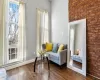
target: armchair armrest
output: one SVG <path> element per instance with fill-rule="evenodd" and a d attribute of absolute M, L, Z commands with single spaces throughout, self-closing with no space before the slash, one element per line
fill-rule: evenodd
<path fill-rule="evenodd" d="M 67 49 L 63 50 L 59 53 L 60 59 L 60 65 L 61 65 L 67 62 Z"/>
<path fill-rule="evenodd" d="M 65 49 L 61 51 L 60 54 L 62 54 L 66 53 L 67 55 L 67 49 Z"/>

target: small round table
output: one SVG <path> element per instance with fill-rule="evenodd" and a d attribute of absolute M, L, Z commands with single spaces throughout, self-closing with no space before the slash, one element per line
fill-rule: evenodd
<path fill-rule="evenodd" d="M 50 66 L 48 56 L 43 56 L 47 53 L 46 52 L 41 50 L 42 53 L 39 53 L 39 54 L 41 57 L 41 62 L 44 61 L 45 57 L 47 61 L 48 63 L 48 70 L 50 70 Z M 35 71 L 37 60 L 37 58 L 40 58 L 38 57 L 35 58 L 34 67 L 34 73 Z"/>

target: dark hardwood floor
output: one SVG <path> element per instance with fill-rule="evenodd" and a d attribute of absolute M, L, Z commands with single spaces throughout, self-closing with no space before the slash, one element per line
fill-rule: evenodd
<path fill-rule="evenodd" d="M 8 80 L 97 80 L 93 78 L 88 75 L 87 76 L 87 77 L 82 76 L 82 75 L 75 72 L 69 69 L 64 66 L 61 68 L 57 65 L 52 63 L 50 63 L 50 71 L 48 71 L 48 67 L 46 63 L 44 64 L 38 64 L 36 67 L 36 72 L 33 71 L 33 63 L 26 65 L 7 71 L 8 76 Z"/>

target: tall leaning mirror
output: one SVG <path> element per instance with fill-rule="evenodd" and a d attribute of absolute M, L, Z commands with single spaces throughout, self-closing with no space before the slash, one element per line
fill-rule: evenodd
<path fill-rule="evenodd" d="M 69 39 L 68 50 L 69 48 L 68 53 L 68 61 L 67 59 L 68 66 L 67 64 L 68 68 L 69 68 L 85 76 L 86 76 L 86 19 L 84 19 L 75 21 L 69 23 Z"/>

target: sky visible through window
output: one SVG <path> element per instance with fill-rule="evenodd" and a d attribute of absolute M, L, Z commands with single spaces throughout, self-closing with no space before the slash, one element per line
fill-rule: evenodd
<path fill-rule="evenodd" d="M 10 21 L 12 21 L 16 23 L 18 23 L 18 19 L 19 11 L 19 5 L 13 2 L 9 2 L 9 15 Z"/>
<path fill-rule="evenodd" d="M 9 2 L 9 44 L 11 45 L 12 44 L 16 44 L 18 41 L 18 28 L 19 14 L 19 4 L 18 4 L 14 2 Z"/>

